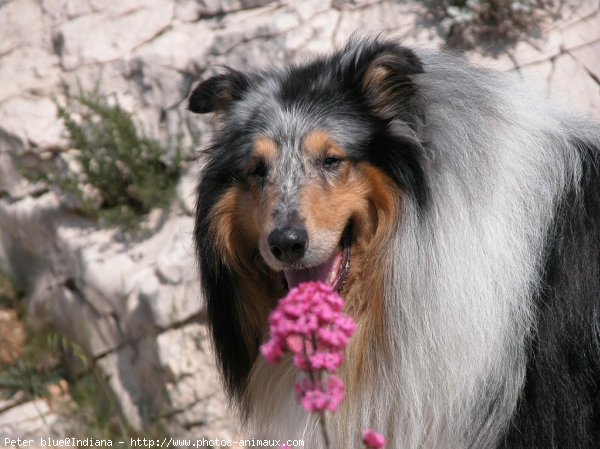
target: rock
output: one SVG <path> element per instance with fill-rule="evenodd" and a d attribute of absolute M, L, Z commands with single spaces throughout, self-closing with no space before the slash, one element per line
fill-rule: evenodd
<path fill-rule="evenodd" d="M 26 46 L 44 46 L 45 43 L 50 49 L 48 37 L 49 35 L 44 15 L 38 1 L 34 0 L 21 0 L 19 1 L 6 2 L 0 5 L 1 10 L 0 17 L 0 55 L 6 55 L 18 48 Z"/>
<path fill-rule="evenodd" d="M 141 300 L 147 302 L 154 302 L 158 300 L 160 295 L 160 284 L 157 278 L 152 274 L 148 273 L 148 275 L 144 276 L 143 281 L 140 286 L 139 293 Z"/>
<path fill-rule="evenodd" d="M 46 401 L 41 399 L 24 403 L 11 408 L 10 413 L 6 413 L 0 416 L 0 428 L 22 421 L 27 420 L 37 419 L 49 413 L 50 409 Z"/>
<path fill-rule="evenodd" d="M 401 32 L 411 38 L 410 34 L 419 29 L 418 22 L 425 14 L 423 9 L 418 3 L 404 2 L 379 2 L 358 8 L 343 9 L 340 20 L 336 27 L 335 42 L 338 45 L 344 44 L 348 39 L 357 30 L 365 34 L 377 35 L 383 31 L 387 34 L 392 34 L 396 35 Z M 434 38 L 434 31 L 430 29 L 428 39 L 420 42 L 423 46 L 423 42 L 431 44 L 435 44 L 437 42 L 431 42 Z"/>
<path fill-rule="evenodd" d="M 177 197 L 184 212 L 192 217 L 195 213 L 196 191 L 199 180 L 199 167 L 197 163 L 183 173 L 177 187 Z M 0 181 L 0 187 L 1 185 L 1 179 Z"/>
<path fill-rule="evenodd" d="M 207 328 L 199 323 L 192 323 L 182 328 L 169 330 L 160 334 L 157 339 L 157 361 L 166 370 L 168 382 L 173 382 L 185 376 L 194 376 L 201 381 L 197 390 L 189 397 L 182 396 L 182 400 L 192 400 L 198 397 L 205 396 L 215 393 L 219 380 L 212 375 L 216 368 L 210 345 Z"/>
<path fill-rule="evenodd" d="M 108 354 L 97 361 L 96 367 L 107 380 L 111 392 L 117 401 L 122 412 L 128 423 L 135 430 L 140 432 L 155 421 L 163 408 L 162 403 L 165 399 L 161 389 L 162 381 L 160 373 L 152 368 L 153 358 L 152 354 L 153 346 L 151 338 L 140 339 L 136 345 L 127 345 L 115 352 Z"/>
<path fill-rule="evenodd" d="M 274 36 L 264 39 L 257 39 L 241 42 L 235 46 L 235 52 L 223 55 L 217 55 L 214 60 L 215 66 L 219 65 L 227 65 L 236 68 L 246 70 L 258 70 L 275 66 L 281 66 L 287 61 L 289 61 L 289 57 L 284 49 L 284 44 L 286 40 L 284 36 Z M 269 54 L 269 62 L 262 62 L 261 55 Z M 194 117 L 193 120 L 199 120 Z"/>
<path fill-rule="evenodd" d="M 564 54 L 555 59 L 554 64 L 554 70 L 549 81 L 549 91 L 555 95 L 560 101 L 565 102 L 565 106 L 570 108 L 575 111 L 593 117 L 597 120 L 600 120 L 600 105 L 597 100 L 600 96 L 600 85 L 588 75 L 585 67 L 569 54 Z M 575 84 L 573 80 L 579 80 Z"/>
<path fill-rule="evenodd" d="M 176 285 L 162 285 L 155 276 L 149 272 L 138 292 L 138 300 L 132 299 L 131 304 L 136 305 L 131 308 L 131 313 L 125 323 L 129 335 L 135 335 L 135 332 L 153 326 L 163 330 L 187 320 L 201 312 L 203 307 L 199 295 L 199 289 L 196 283 Z"/>
<path fill-rule="evenodd" d="M 201 16 L 213 16 L 219 14 L 230 13 L 236 11 L 260 7 L 275 2 L 272 0 L 202 0 L 202 5 L 200 9 Z"/>
<path fill-rule="evenodd" d="M 524 66 L 541 63 L 549 60 L 555 57 L 561 52 L 562 40 L 562 36 L 560 32 L 556 31 L 551 31 L 537 39 L 532 38 L 520 41 L 513 47 L 502 53 L 497 57 L 492 59 L 487 56 L 482 56 L 481 53 L 475 50 L 469 52 L 470 59 L 479 64 L 487 66 L 502 71 Z"/>
<path fill-rule="evenodd" d="M 160 253 L 156 262 L 156 272 L 164 283 L 177 284 L 193 282 L 197 279 L 196 263 L 194 255 L 194 248 L 192 238 L 193 221 L 191 220 L 180 220 L 179 225 L 162 252 Z"/>
<path fill-rule="evenodd" d="M 12 203 L 0 200 L 0 243 L 1 251 L 5 256 L 17 288 L 23 291 L 30 291 L 34 289 L 39 275 L 48 269 L 52 270 L 55 265 L 63 265 L 53 248 L 55 243 L 52 229 L 49 225 L 60 212 L 60 203 L 58 197 L 52 193 L 47 193 L 37 198 L 27 197 Z"/>
<path fill-rule="evenodd" d="M 549 29 L 566 29 L 577 23 L 582 21 L 600 11 L 600 5 L 597 0 L 578 0 L 576 3 L 562 2 L 558 4 L 556 9 L 560 12 L 560 19 L 549 24 Z"/>
<path fill-rule="evenodd" d="M 333 41 L 335 29 L 337 24 L 340 19 L 341 13 L 335 10 L 328 10 L 316 13 L 308 19 L 306 25 L 302 26 L 290 31 L 287 35 L 285 43 L 286 48 L 290 53 L 294 54 L 294 58 L 307 58 L 322 54 L 324 49 L 331 45 Z"/>
<path fill-rule="evenodd" d="M 570 54 L 582 64 L 585 66 L 585 67 L 595 79 L 597 83 L 600 83 L 600 40 L 590 44 L 570 51 Z"/>
<path fill-rule="evenodd" d="M 28 401 L 27 395 L 24 391 L 19 391 L 14 394 L 8 398 L 0 397 L 0 414 L 16 406 L 24 403 Z"/>
<path fill-rule="evenodd" d="M 196 22 L 200 18 L 202 10 L 202 5 L 196 0 L 180 0 L 175 3 L 175 10 L 174 15 L 176 19 L 182 22 Z"/>
<path fill-rule="evenodd" d="M 67 146 L 63 132 L 64 128 L 61 121 L 57 119 L 57 110 L 56 105 L 51 98 L 26 95 L 22 95 L 5 100 L 0 107 L 0 126 L 4 133 L 14 136 L 22 146 L 34 146 L 42 149 L 55 146 Z"/>
<path fill-rule="evenodd" d="M 300 25 L 301 21 L 301 17 L 298 9 L 291 5 L 279 9 L 277 5 L 271 4 L 271 5 L 258 9 L 234 13 L 226 17 L 222 25 L 222 29 L 215 31 L 215 35 L 214 42 L 211 48 L 211 53 L 219 55 L 226 54 L 243 42 L 260 38 L 267 38 L 281 35 L 286 32 Z"/>
<path fill-rule="evenodd" d="M 89 93 L 93 92 L 104 97 L 110 102 L 118 101 L 119 105 L 128 111 L 135 111 L 139 107 L 138 99 L 134 97 L 134 92 L 131 92 L 131 86 L 130 82 L 127 78 L 128 74 L 128 63 L 124 60 L 118 60 L 105 63 L 91 63 L 76 68 L 71 71 L 62 72 L 62 79 L 66 85 L 71 86 L 71 94 L 76 96 L 81 92 Z M 56 92 L 61 92 L 60 88 L 56 87 Z"/>
<path fill-rule="evenodd" d="M 39 47 L 29 46 L 22 46 L 15 49 L 2 57 L 2 64 L 0 64 L 0 79 L 11 79 L 12 83 L 4 83 L 0 84 L 0 102 L 19 95 L 24 94 L 46 95 L 49 96 L 54 95 L 56 83 L 60 80 L 59 62 L 58 57 L 47 50 Z M 31 61 L 36 61 L 35 65 L 31 65 Z"/>
<path fill-rule="evenodd" d="M 554 67 L 553 61 L 546 61 L 541 63 L 533 64 L 517 68 L 516 70 L 520 75 L 523 80 L 526 80 L 546 94 L 547 98 L 550 94 L 549 87 L 546 83 L 550 81 Z"/>
<path fill-rule="evenodd" d="M 41 7 L 47 17 L 51 18 L 53 22 L 60 23 L 70 19 L 94 12 L 94 6 L 89 0 L 41 0 Z"/>
<path fill-rule="evenodd" d="M 561 30 L 563 44 L 563 48 L 567 50 L 596 42 L 600 39 L 600 8 L 593 13 L 584 18 L 573 23 Z"/>
<path fill-rule="evenodd" d="M 57 27 L 57 32 L 64 43 L 60 54 L 62 66 L 67 70 L 71 70 L 81 65 L 90 63 L 107 62 L 120 58 L 126 57 L 135 49 L 154 38 L 166 30 L 170 23 L 173 15 L 173 6 L 168 2 L 159 0 L 141 1 L 131 1 L 115 2 L 108 7 L 91 14 L 80 16 Z M 81 39 L 81 35 L 85 35 L 85 39 Z"/>
<path fill-rule="evenodd" d="M 21 199 L 30 194 L 35 192 L 35 187 L 21 176 L 18 169 L 13 156 L 8 152 L 0 152 L 0 197 L 7 197 L 11 201 L 15 201 Z M 4 146 L 9 148 L 13 145 L 16 151 L 20 146 L 20 141 L 13 141 L 13 144 L 8 143 Z M 0 138 L 0 146 L 3 146 L 1 136 Z M 22 159 L 20 162 L 23 163 Z"/>
<path fill-rule="evenodd" d="M 187 94 L 189 87 L 186 77 L 176 70 L 156 63 L 146 63 L 141 59 L 135 59 L 131 61 L 128 76 L 134 83 L 135 88 L 138 92 L 138 98 L 143 98 L 143 104 L 153 108 L 166 109 L 172 108 L 182 101 Z"/>
<path fill-rule="evenodd" d="M 174 69 L 181 72 L 198 72 L 202 70 L 205 64 L 208 51 L 213 42 L 213 35 L 212 31 L 208 25 L 202 22 L 198 22 L 191 24 L 182 24 L 165 32 L 150 42 L 142 46 L 139 50 L 135 52 L 134 56 L 140 59 L 147 64 L 156 64 Z"/>
<path fill-rule="evenodd" d="M 71 424 L 71 422 L 60 415 L 51 411 L 47 402 L 43 399 L 35 399 L 10 408 L 0 414 L 0 434 L 2 437 L 2 443 L 5 444 L 4 437 L 27 439 L 33 439 L 35 444 L 34 447 L 39 447 L 40 438 L 58 437 L 63 436 Z M 7 447 L 16 447 L 16 445 Z"/>
<path fill-rule="evenodd" d="M 119 324 L 112 313 L 105 314 L 99 313 L 96 309 L 96 305 L 83 295 L 76 285 L 67 281 L 66 285 L 58 283 L 48 274 L 39 278 L 34 290 L 29 297 L 29 305 L 28 312 L 33 316 L 39 317 L 50 323 L 68 339 L 78 343 L 92 358 L 111 351 L 118 347 L 125 338 Z"/>
<path fill-rule="evenodd" d="M 223 407 L 225 400 L 222 392 L 205 326 L 197 323 L 163 333 L 157 338 L 157 353 L 158 361 L 168 373 L 166 387 L 171 402 L 172 410 L 178 418 L 179 425 L 198 435 L 202 433 L 215 437 L 231 438 L 234 434 L 229 413 Z"/>

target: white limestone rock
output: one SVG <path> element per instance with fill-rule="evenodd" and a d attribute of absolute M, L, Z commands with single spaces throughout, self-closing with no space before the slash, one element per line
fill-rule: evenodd
<path fill-rule="evenodd" d="M 57 110 L 56 105 L 50 97 L 29 95 L 25 94 L 9 98 L 2 102 L 0 109 L 0 135 L 5 133 L 14 137 L 21 145 L 43 149 L 55 146 L 62 147 L 67 145 L 64 134 L 64 128 L 61 121 L 57 117 Z"/>
<path fill-rule="evenodd" d="M 550 91 L 568 107 L 577 112 L 588 115 L 596 120 L 600 120 L 600 104 L 598 100 L 600 97 L 600 84 L 587 75 L 587 70 L 582 64 L 569 54 L 564 54 L 554 59 L 554 70 L 549 80 Z M 572 80 L 579 80 L 577 83 Z"/>
<path fill-rule="evenodd" d="M 14 439 L 32 439 L 35 444 L 31 447 L 39 448 L 40 438 L 47 438 L 64 436 L 69 427 L 72 423 L 60 414 L 52 411 L 45 399 L 36 399 L 11 407 L 0 413 L 0 434 L 2 447 L 18 447 L 15 445 L 4 446 L 5 438 Z"/>
<path fill-rule="evenodd" d="M 50 48 L 49 30 L 46 18 L 37 0 L 20 0 L 18 1 L 5 2 L 1 7 L 0 18 L 0 55 L 5 55 L 18 48 L 28 46 L 37 46 Z"/>
<path fill-rule="evenodd" d="M 183 173 L 177 187 L 177 197 L 180 205 L 185 213 L 191 216 L 195 215 L 196 192 L 198 183 L 200 178 L 199 170 L 199 164 L 194 164 Z M 193 252 L 193 247 L 190 245 L 189 250 Z M 191 228 L 189 232 L 193 232 Z"/>
<path fill-rule="evenodd" d="M 121 58 L 128 57 L 135 49 L 156 37 L 169 27 L 173 14 L 173 7 L 171 3 L 160 0 L 143 1 L 139 0 L 110 3 L 108 8 L 87 15 L 83 15 L 58 26 L 56 30 L 62 42 L 61 61 L 65 70 L 71 70 L 84 64 L 112 61 Z"/>
<path fill-rule="evenodd" d="M 141 59 L 147 64 L 151 63 L 156 64 L 183 72 L 186 71 L 200 71 L 206 63 L 206 58 L 213 41 L 213 33 L 211 28 L 204 22 L 196 22 L 188 24 L 182 24 L 167 31 L 148 43 L 139 48 L 134 54 L 134 56 Z"/>

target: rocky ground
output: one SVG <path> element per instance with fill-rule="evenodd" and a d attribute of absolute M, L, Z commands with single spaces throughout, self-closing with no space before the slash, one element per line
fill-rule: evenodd
<path fill-rule="evenodd" d="M 76 213 L 61 193 L 24 180 L 18 169 L 20 165 L 35 167 L 70 150 L 61 120 L 57 119 L 55 100 L 63 98 L 62 83 L 112 96 L 132 114 L 144 130 L 164 142 L 183 131 L 183 144 L 193 152 L 202 147 L 209 134 L 210 120 L 186 112 L 186 99 L 194 82 L 216 72 L 221 64 L 249 69 L 303 58 L 330 50 L 344 42 L 353 32 L 385 34 L 415 45 L 436 47 L 444 44 L 439 29 L 421 2 L 381 0 L 319 0 L 295 1 L 237 0 L 0 0 L 0 270 L 10 275 L 24 294 L 27 314 L 48 320 L 62 333 L 80 345 L 104 375 L 128 423 L 139 433 L 160 419 L 168 434 L 196 438 L 232 437 L 237 432 L 224 404 L 206 336 L 206 323 L 198 286 L 191 241 L 194 188 L 200 167 L 190 162 L 177 188 L 177 199 L 169 210 L 152 212 L 145 226 L 152 231 L 143 236 L 126 236 L 118 229 L 102 226 Z M 518 72 L 564 100 L 571 108 L 600 119 L 600 1 L 580 0 L 564 7 L 561 20 L 544 22 L 542 29 L 513 45 L 487 45 L 468 52 L 465 56 L 481 65 Z M 28 399 L 18 395 L 0 402 L 0 436 L 29 437 L 61 436 L 69 422 L 60 414 L 51 398 Z M 0 314 L 0 338 L 19 339 L 15 325 L 3 328 Z"/>

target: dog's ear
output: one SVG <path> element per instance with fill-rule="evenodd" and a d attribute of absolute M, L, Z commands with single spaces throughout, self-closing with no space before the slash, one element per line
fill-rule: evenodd
<path fill-rule="evenodd" d="M 198 84 L 191 94 L 188 104 L 189 110 L 196 113 L 221 112 L 231 103 L 241 99 L 249 84 L 247 75 L 229 68 L 227 73 L 214 76 Z"/>
<path fill-rule="evenodd" d="M 414 82 L 414 76 L 423 73 L 423 66 L 419 58 L 412 50 L 389 41 L 365 40 L 359 44 L 354 57 L 354 82 L 358 84 L 363 95 L 376 114 L 386 120 L 394 118 L 400 118 L 410 123 L 414 122 L 419 113 L 416 101 L 417 88 Z"/>

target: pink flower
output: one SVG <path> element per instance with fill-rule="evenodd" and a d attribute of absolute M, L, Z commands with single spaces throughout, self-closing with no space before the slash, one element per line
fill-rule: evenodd
<path fill-rule="evenodd" d="M 261 352 L 267 361 L 271 363 L 276 363 L 280 360 L 284 353 L 285 349 L 285 341 L 279 338 L 273 338 L 260 347 Z"/>
<path fill-rule="evenodd" d="M 328 353 L 330 352 L 316 352 L 309 356 L 310 364 L 312 370 L 325 370 L 329 372 L 336 372 L 344 362 L 345 358 L 343 352 Z"/>
<path fill-rule="evenodd" d="M 276 364 L 287 350 L 295 354 L 294 361 L 295 365 L 303 371 L 316 370 L 325 370 L 331 373 L 337 371 L 344 360 L 342 351 L 348 344 L 356 328 L 354 321 L 342 312 L 344 303 L 341 297 L 328 285 L 318 282 L 309 282 L 300 284 L 289 292 L 287 296 L 280 301 L 277 307 L 269 316 L 270 338 L 261 348 L 261 352 L 268 362 Z"/>
<path fill-rule="evenodd" d="M 351 318 L 343 313 L 344 301 L 329 285 L 318 282 L 306 282 L 292 288 L 286 297 L 280 300 L 276 308 L 269 317 L 270 339 L 259 349 L 269 363 L 277 363 L 287 351 L 292 354 L 295 366 L 309 375 L 295 384 L 296 397 L 306 411 L 321 414 L 327 411 L 335 413 L 344 399 L 345 389 L 343 381 L 334 374 L 341 367 L 345 359 L 343 351 L 356 331 L 356 324 Z M 368 449 L 382 449 L 386 443 L 385 437 L 367 428 L 363 435 L 363 442 Z M 286 444 L 280 449 L 290 449 Z"/>
<path fill-rule="evenodd" d="M 314 383 L 309 378 L 304 378 L 295 385 L 295 389 L 298 400 L 303 406 L 306 411 L 320 413 L 326 410 L 335 412 L 343 400 L 345 387 L 342 380 L 336 376 L 331 375 L 327 380 L 327 382 L 323 382 L 319 380 Z"/>
<path fill-rule="evenodd" d="M 295 389 L 298 400 L 308 412 L 321 413 L 327 411 L 336 412 L 344 397 L 344 385 L 341 379 L 333 374 L 338 370 L 345 360 L 343 351 L 348 344 L 356 329 L 354 321 L 343 313 L 344 301 L 329 285 L 318 282 L 306 282 L 292 288 L 286 297 L 280 300 L 276 308 L 269 317 L 270 339 L 261 346 L 261 351 L 266 360 L 271 363 L 277 363 L 286 352 L 292 353 L 294 365 L 301 370 L 310 374 L 310 378 L 304 378 L 297 383 Z"/>
<path fill-rule="evenodd" d="M 365 429 L 363 432 L 363 442 L 368 449 L 380 449 L 385 447 L 386 441 L 384 436 L 370 429 Z"/>

